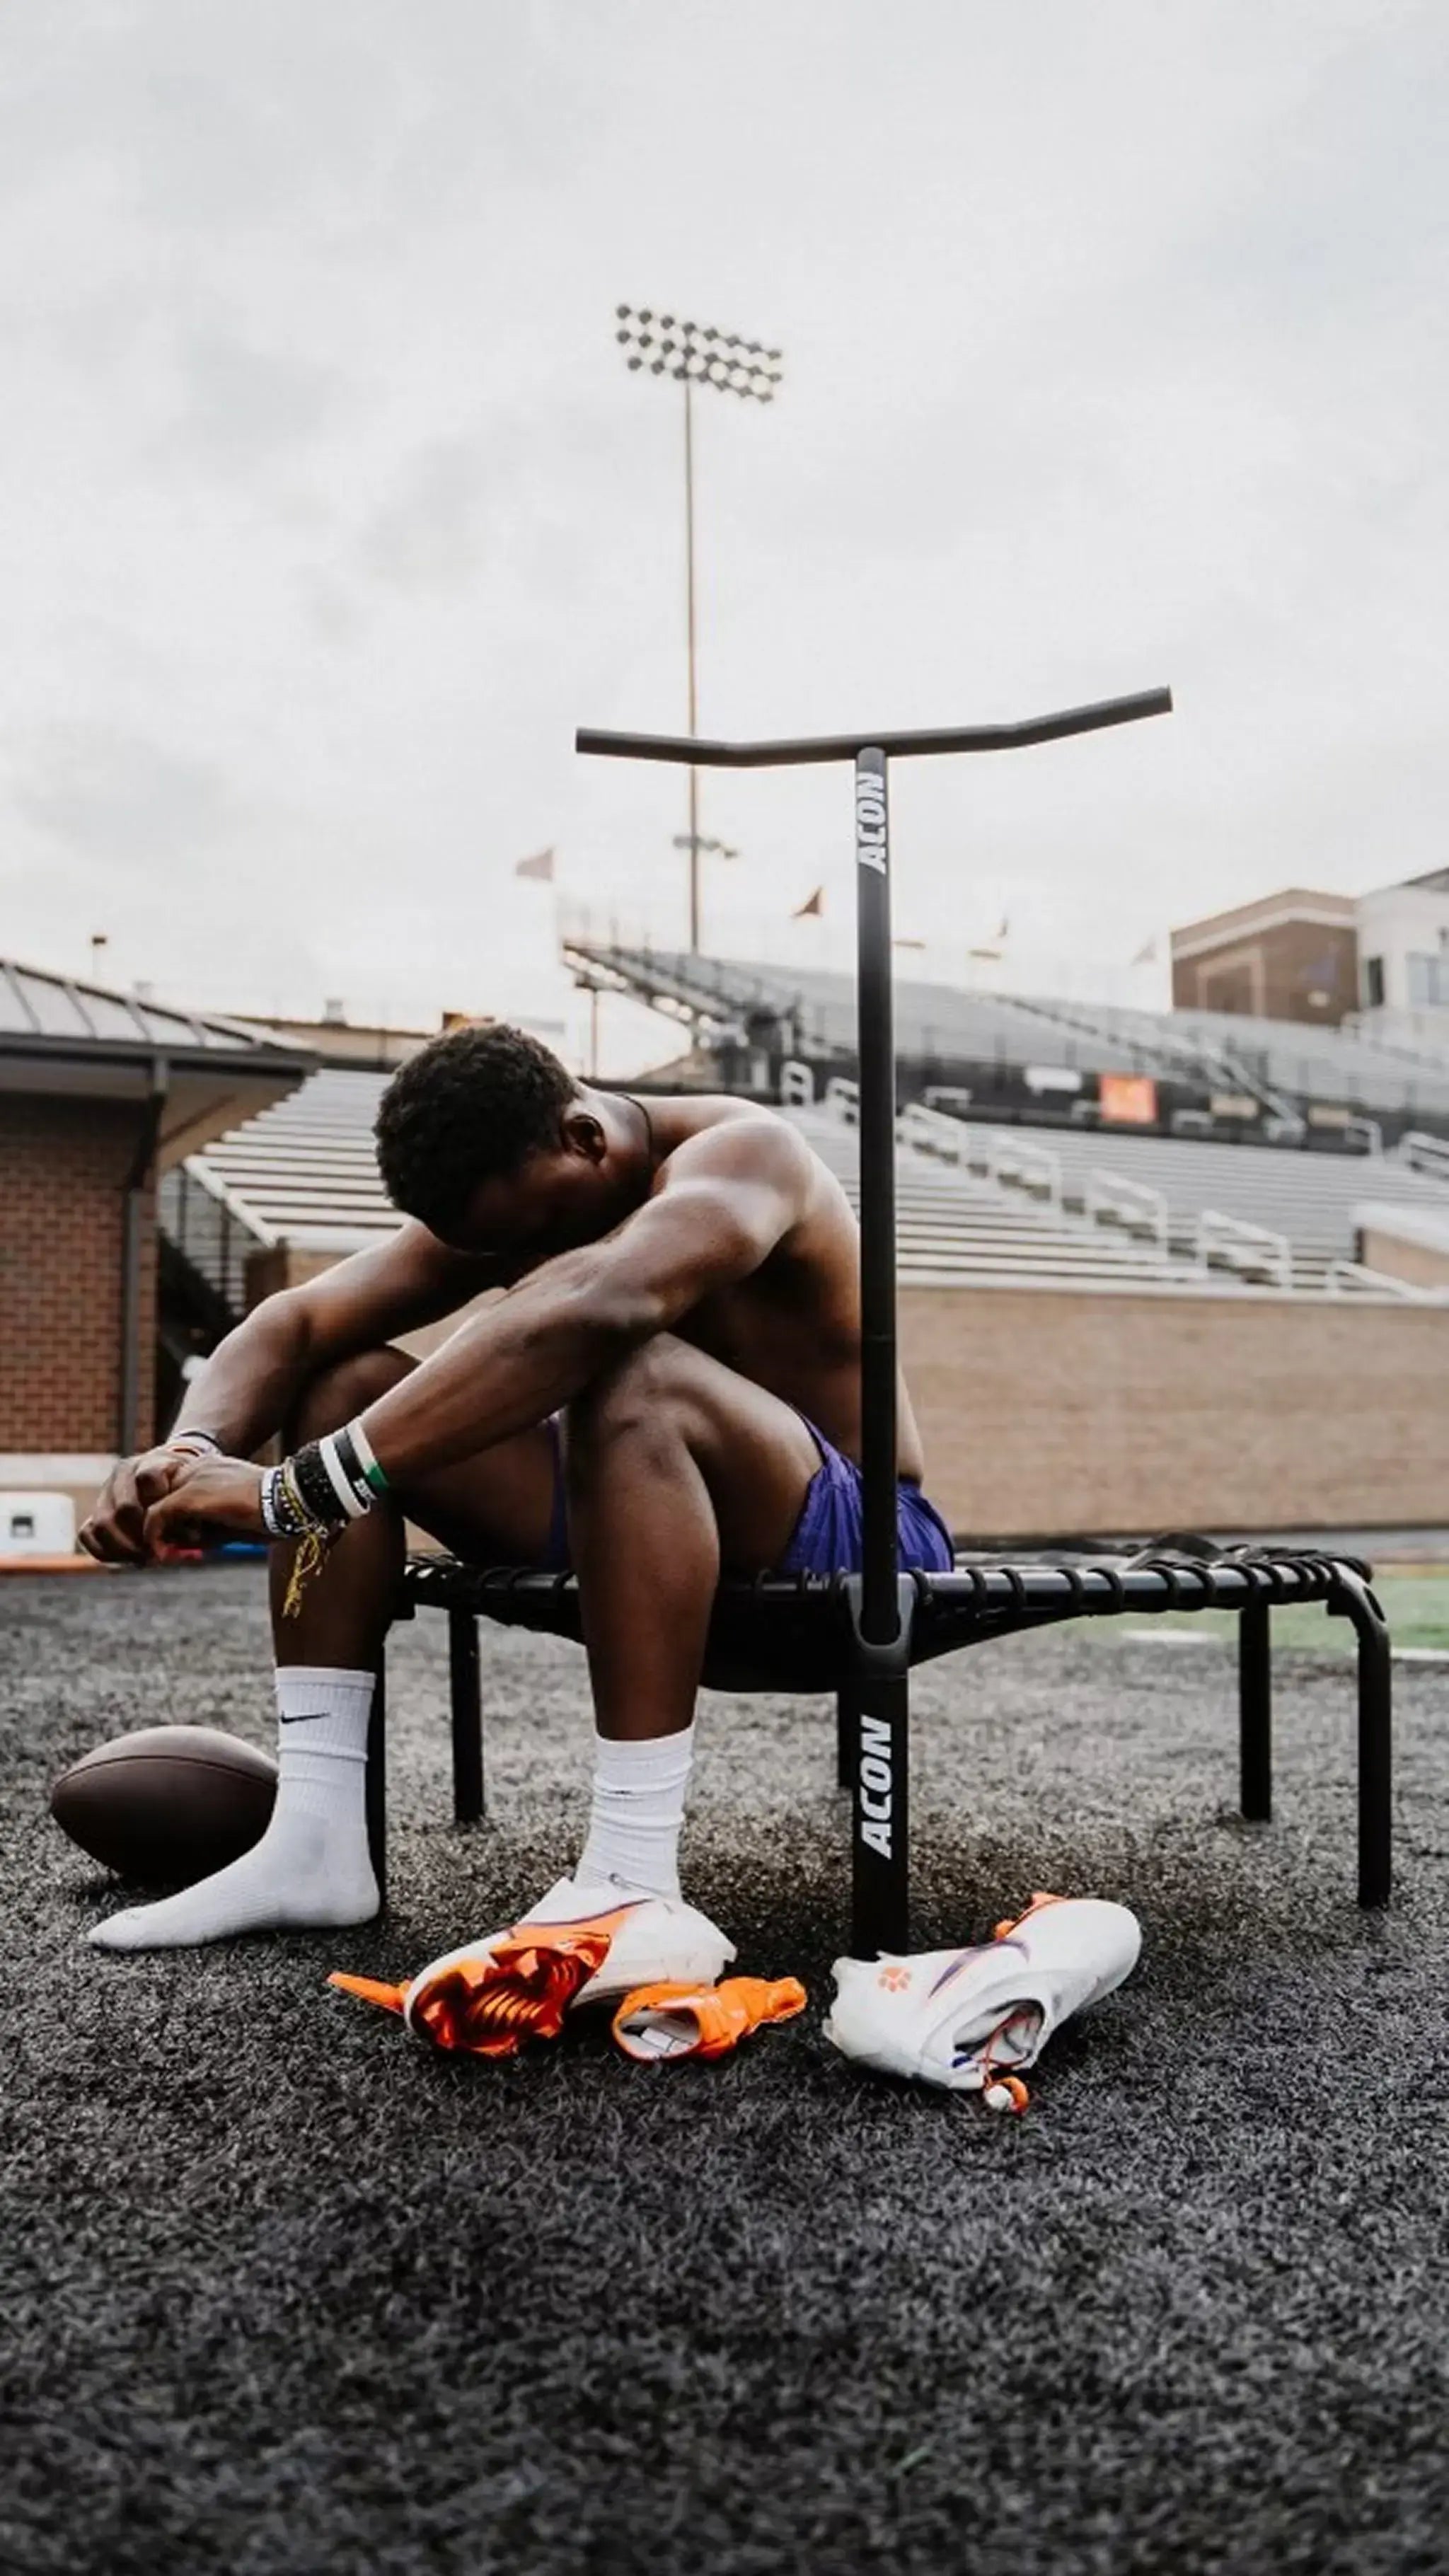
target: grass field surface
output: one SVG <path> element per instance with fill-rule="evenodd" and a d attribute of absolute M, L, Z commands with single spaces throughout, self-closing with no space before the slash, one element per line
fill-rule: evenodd
<path fill-rule="evenodd" d="M 1449 2232 L 1449 1673 L 1399 1668 L 1397 1902 L 1375 1918 L 1353 1905 L 1353 1681 L 1339 1662 L 1293 1650 L 1277 1667 L 1277 1821 L 1247 1829 L 1232 1814 L 1237 1716 L 1227 1659 L 1139 1645 L 1105 1624 L 1009 1640 L 919 1675 L 913 1748 L 918 1945 L 975 1939 L 1039 1887 L 1122 1898 L 1140 1914 L 1144 1957 L 1126 1988 L 1052 2041 L 1021 2120 L 863 2074 L 821 2037 L 845 1917 L 845 1826 L 825 1703 L 707 1699 L 685 1855 L 687 1887 L 739 1943 L 742 1970 L 805 1979 L 809 2012 L 717 2065 L 631 2066 L 595 2025 L 506 2067 L 430 2056 L 389 2019 L 325 1988 L 329 1967 L 394 1977 L 518 1912 L 571 1860 L 582 1816 L 589 1735 L 581 1657 L 558 1643 L 484 1631 L 492 1821 L 464 1836 L 448 1824 L 445 1625 L 420 1617 L 392 1654 L 393 1904 L 382 1924 L 322 1939 L 264 1938 L 184 1956 L 102 1957 L 82 1937 L 121 1894 L 47 1819 L 50 1778 L 102 1737 L 159 1720 L 196 1720 L 270 1742 L 268 1652 L 259 1569 L 221 1568 L 87 1582 L 12 1581 L 0 1641 L 0 1877 L 7 1971 L 0 1999 L 0 2566 L 37 2576 L 813 2576 L 1269 2576 L 1425 2576 L 1446 2566 L 1444 2264 Z"/>
<path fill-rule="evenodd" d="M 1374 1589 L 1389 1622 L 1395 1648 L 1420 1652 L 1443 1651 L 1449 1655 L 1449 1576 L 1435 1568 L 1375 1571 Z M 1306 1651 L 1352 1660 L 1357 1650 L 1354 1632 L 1345 1620 L 1329 1618 L 1321 1605 L 1275 1608 L 1270 1616 L 1273 1650 Z M 1210 1635 L 1230 1643 L 1235 1640 L 1238 1622 L 1234 1613 L 1210 1611 L 1191 1616 L 1166 1613 L 1152 1619 L 1151 1627 L 1170 1634 Z M 1093 1634 L 1110 1637 L 1109 1623 L 1089 1623 Z M 1133 1634 L 1147 1635 L 1147 1622 L 1136 1622 Z"/>

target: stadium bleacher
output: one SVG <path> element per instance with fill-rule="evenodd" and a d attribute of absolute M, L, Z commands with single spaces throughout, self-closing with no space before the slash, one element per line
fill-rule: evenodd
<path fill-rule="evenodd" d="M 1165 1124 L 1194 1096 L 1187 1122 L 1206 1131 L 1214 1122 L 1213 1101 L 1244 1103 L 1232 1130 L 1253 1142 L 1303 1133 L 1318 1147 L 1341 1143 L 1371 1150 L 1375 1138 L 1355 1122 L 1371 1122 L 1392 1140 L 1414 1125 L 1449 1130 L 1449 1029 L 1442 1051 L 1376 1042 L 1363 1034 L 1211 1012 L 1161 1012 L 1052 998 L 990 995 L 900 976 L 894 986 L 898 1054 L 904 1088 L 943 1081 L 948 1067 L 998 1077 L 981 1103 L 986 1114 L 1004 1115 L 999 1077 L 1055 1069 L 1089 1079 L 1107 1073 L 1148 1073 L 1164 1087 Z M 770 1019 L 778 1026 L 780 1050 L 826 1069 L 848 1070 L 855 1043 L 854 979 L 823 970 L 714 958 L 566 938 L 564 954 L 579 979 L 628 992 L 692 1026 L 706 1045 Z M 1059 1104 L 1062 1118 L 1090 1113 L 1089 1101 L 1072 1110 L 1069 1098 Z"/>
<path fill-rule="evenodd" d="M 897 1170 L 900 1276 L 904 1284 L 1025 1284 L 1225 1293 L 1264 1287 L 1295 1293 L 1397 1298 L 1413 1294 L 1401 1283 L 1355 1269 L 1353 1211 L 1356 1201 L 1449 1208 L 1449 1179 L 1420 1175 L 1396 1155 L 1340 1157 L 1239 1149 L 1170 1139 L 1015 1128 L 999 1133 L 909 1103 L 902 1113 Z M 299 1253 L 340 1255 L 378 1240 L 399 1224 L 377 1170 L 371 1131 L 385 1075 L 329 1069 L 164 1177 L 159 1215 L 168 1241 L 235 1315 L 245 1307 L 247 1256 L 282 1244 Z M 858 1178 L 849 1080 L 834 1077 L 828 1099 L 790 1107 L 812 1145 L 854 1197 Z"/>
<path fill-rule="evenodd" d="M 345 1254 L 396 1230 L 400 1221 L 383 1188 L 371 1133 L 377 1104 L 388 1077 L 373 1072 L 324 1069 L 315 1073 L 285 1099 L 164 1174 L 158 1191 L 158 1216 L 164 1240 L 193 1269 L 233 1317 L 245 1310 L 247 1258 L 283 1243 L 299 1252 Z"/>
<path fill-rule="evenodd" d="M 1443 1210 L 1449 1206 L 1449 1176 L 1439 1182 L 1414 1170 L 1399 1153 L 1341 1156 L 1270 1147 L 1244 1153 L 1237 1145 L 1136 1134 L 1126 1128 L 1107 1135 L 1058 1127 L 1048 1130 L 1014 1129 L 993 1158 L 993 1168 L 1011 1175 L 1011 1147 L 1032 1146 L 1039 1159 L 1034 1172 L 1029 1160 L 1017 1187 L 1041 1194 L 1045 1166 L 1054 1158 L 1059 1168 L 1061 1201 L 1069 1209 L 1101 1208 L 1100 1222 L 1145 1225 L 1145 1214 L 1124 1194 L 1116 1217 L 1107 1213 L 1113 1193 L 1102 1184 L 1117 1177 L 1164 1202 L 1165 1226 L 1147 1228 L 1183 1258 L 1196 1252 L 1203 1214 L 1214 1212 L 1288 1240 L 1295 1288 L 1321 1287 L 1334 1263 L 1353 1262 L 1357 1248 L 1356 1209 L 1366 1201 Z"/>
<path fill-rule="evenodd" d="M 1039 1206 L 987 1176 L 942 1164 L 905 1137 L 898 1152 L 896 1179 L 898 1274 L 903 1284 L 1020 1284 L 1031 1281 L 1055 1285 L 1118 1286 L 1202 1285 L 1196 1270 L 1158 1246 L 1084 1222 L 1064 1209 Z M 841 1094 L 841 1108 L 796 1108 L 790 1115 L 856 1205 L 859 1194 L 857 1140 Z"/>

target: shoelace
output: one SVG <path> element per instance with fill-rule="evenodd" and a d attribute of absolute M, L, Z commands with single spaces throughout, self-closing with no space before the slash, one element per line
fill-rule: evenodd
<path fill-rule="evenodd" d="M 495 2058 L 516 2054 L 525 2040 L 557 2038 L 570 2002 L 604 1962 L 611 1945 L 611 1934 L 568 1930 L 545 1938 L 516 1932 L 476 1957 L 462 1959 L 433 1979 L 423 1994 L 413 1997 L 416 1980 L 394 1985 L 333 1971 L 328 1984 L 401 2015 L 408 2010 L 410 2020 L 439 2048 Z"/>

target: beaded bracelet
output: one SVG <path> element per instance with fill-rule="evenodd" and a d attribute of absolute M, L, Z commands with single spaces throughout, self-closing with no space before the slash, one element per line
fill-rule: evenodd
<path fill-rule="evenodd" d="M 341 1528 L 353 1514 L 351 1508 L 342 1501 L 337 1482 L 331 1474 L 320 1442 L 307 1442 L 286 1461 L 294 1489 L 306 1514 L 309 1525 L 326 1530 Z"/>
<path fill-rule="evenodd" d="M 260 1510 L 264 1526 L 269 1536 L 276 1539 L 298 1538 L 316 1526 L 308 1513 L 289 1471 L 290 1461 L 263 1470 L 260 1497 Z"/>
<path fill-rule="evenodd" d="M 302 1446 L 296 1453 L 263 1472 L 260 1502 L 261 1516 L 268 1535 L 278 1539 L 300 1538 L 313 1533 L 330 1541 L 350 1522 L 370 1512 L 378 1495 L 390 1491 L 385 1475 L 357 1423 Z"/>

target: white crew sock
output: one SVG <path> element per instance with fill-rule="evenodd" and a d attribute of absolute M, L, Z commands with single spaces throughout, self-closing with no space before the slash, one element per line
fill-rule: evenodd
<path fill-rule="evenodd" d="M 93 1928 L 88 1937 L 96 1947 L 118 1950 L 183 1947 L 262 1930 L 339 1927 L 368 1921 L 378 1912 L 379 1894 L 368 1851 L 364 1797 L 369 1717 L 374 1678 L 370 1671 L 292 1666 L 275 1673 L 279 1726 L 279 1779 L 273 1816 L 262 1839 L 236 1862 L 167 1900 L 118 1912 Z"/>
<path fill-rule="evenodd" d="M 613 1877 L 631 1887 L 675 1898 L 680 1895 L 677 1852 L 693 1750 L 694 1726 L 658 1739 L 618 1740 L 596 1735 L 592 1812 L 588 1838 L 573 1875 L 578 1883 L 593 1885 Z"/>

